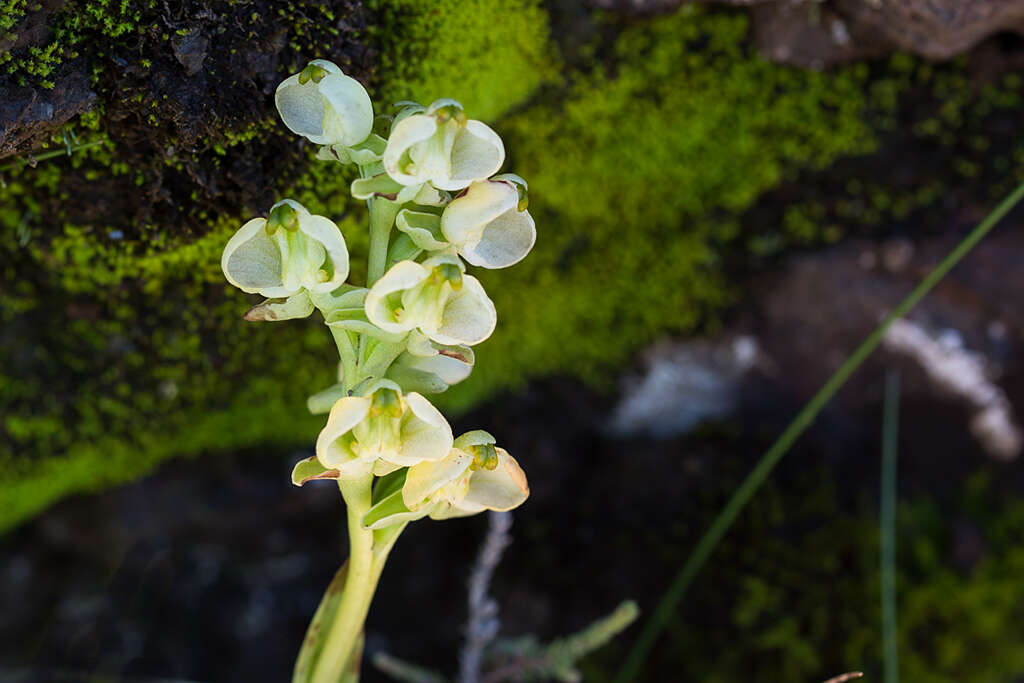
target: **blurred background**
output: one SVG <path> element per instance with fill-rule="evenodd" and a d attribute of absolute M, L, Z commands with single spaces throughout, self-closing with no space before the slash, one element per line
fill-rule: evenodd
<path fill-rule="evenodd" d="M 1024 175 L 1024 0 L 739 0 L 698 4 L 673 0 L 197 1 L 9 0 L 0 3 L 0 662 L 2 680 L 285 681 L 315 606 L 345 554 L 343 503 L 331 483 L 294 488 L 287 477 L 294 462 L 309 455 L 324 418 L 306 413 L 305 398 L 333 381 L 336 351 L 318 319 L 259 326 L 240 319 L 253 300 L 225 283 L 218 262 L 223 244 L 241 223 L 288 196 L 339 222 L 357 264 L 366 253 L 365 208 L 348 197 L 349 174 L 322 162 L 279 123 L 272 100 L 275 85 L 314 58 L 328 58 L 368 86 L 376 103 L 454 97 L 503 135 L 507 169 L 527 178 L 539 241 L 529 259 L 509 270 L 477 272 L 500 312 L 497 332 L 478 348 L 474 375 L 438 399 L 457 433 L 485 426 L 521 462 L 533 495 L 514 515 L 510 544 L 491 584 L 505 638 L 532 635 L 543 642 L 580 630 L 631 597 L 640 604 L 642 625 L 718 511 L 786 424 L 875 325 Z M 1024 369 L 1024 211 L 1016 211 L 985 239 L 887 339 L 810 428 L 743 512 L 669 620 L 638 681 L 821 681 L 853 669 L 883 680 L 879 500 L 885 377 L 900 377 L 896 557 L 899 672 L 905 681 L 1024 681 L 1024 468 L 1020 462 Z M 466 582 L 488 524 L 481 518 L 411 526 L 392 553 L 366 628 L 366 654 L 387 653 L 454 675 L 466 617 Z M 640 631 L 636 625 L 579 664 L 586 681 L 611 681 Z M 366 663 L 364 681 L 392 680 Z"/>

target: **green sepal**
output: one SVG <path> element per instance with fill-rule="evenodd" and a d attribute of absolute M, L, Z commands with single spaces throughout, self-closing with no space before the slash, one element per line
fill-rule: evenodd
<path fill-rule="evenodd" d="M 371 134 L 367 139 L 351 147 L 346 147 L 339 144 L 321 146 L 316 155 L 317 160 L 336 161 L 343 164 L 356 164 L 362 166 L 369 166 L 380 161 L 386 146 L 386 140 L 379 135 Z"/>
<path fill-rule="evenodd" d="M 408 367 L 400 364 L 393 364 L 386 373 L 386 377 L 395 381 L 400 384 L 405 392 L 417 392 L 423 394 L 435 394 L 442 393 L 448 389 L 449 385 L 435 373 Z"/>
<path fill-rule="evenodd" d="M 429 251 L 436 251 L 444 249 L 450 246 L 441 230 L 441 218 L 438 214 L 404 209 L 397 214 L 395 226 L 398 230 L 409 237 L 418 248 Z"/>
<path fill-rule="evenodd" d="M 372 504 L 375 504 L 399 490 L 400 491 L 405 482 L 408 469 L 404 467 L 377 479 L 372 492 Z"/>
<path fill-rule="evenodd" d="M 309 294 L 305 289 L 287 298 L 268 299 L 246 312 L 244 319 L 251 322 L 278 321 L 302 318 L 308 317 L 312 313 L 314 306 Z"/>
<path fill-rule="evenodd" d="M 292 473 L 292 483 L 296 486 L 301 486 L 307 482 L 312 480 L 323 479 L 336 479 L 340 476 L 338 470 L 333 469 L 329 469 L 323 466 L 315 456 L 298 461 L 294 467 Z"/>
<path fill-rule="evenodd" d="M 420 518 L 427 514 L 426 510 L 415 512 L 408 509 L 402 497 L 402 492 L 400 488 L 384 497 L 370 508 L 364 515 L 361 521 L 362 527 L 370 529 L 379 529 Z"/>
<path fill-rule="evenodd" d="M 345 308 L 355 308 L 363 306 L 368 289 L 356 287 L 349 285 L 343 285 L 329 293 L 320 294 L 316 293 L 311 293 L 310 297 L 313 304 L 318 309 L 326 316 L 333 310 Z"/>
<path fill-rule="evenodd" d="M 338 383 L 307 397 L 307 407 L 310 413 L 314 415 L 329 413 L 334 404 L 339 400 L 347 395 L 345 388 L 343 383 Z"/>
<path fill-rule="evenodd" d="M 406 118 L 416 114 L 421 114 L 426 111 L 426 107 L 415 102 L 411 101 L 402 101 L 394 103 L 394 107 L 398 109 L 391 123 L 390 131 L 393 131 L 396 125 Z"/>
<path fill-rule="evenodd" d="M 417 246 L 409 235 L 401 233 L 390 242 L 388 253 L 388 267 L 402 260 L 414 260 L 424 251 Z"/>
<path fill-rule="evenodd" d="M 404 334 L 399 342 L 390 342 L 383 340 L 378 340 L 378 343 L 372 349 L 368 348 L 366 359 L 363 368 L 364 372 L 371 374 L 373 376 L 385 376 L 388 369 L 399 355 L 405 350 L 405 335 Z"/>
<path fill-rule="evenodd" d="M 386 332 L 369 321 L 363 307 L 339 308 L 325 315 L 325 321 L 328 326 L 358 333 L 389 343 L 396 343 L 402 341 L 406 336 L 407 332 L 397 333 Z"/>
<path fill-rule="evenodd" d="M 354 198 L 364 200 L 379 198 L 395 201 L 399 199 L 399 195 L 406 187 L 393 180 L 387 173 L 380 173 L 369 177 L 355 179 L 351 185 L 351 193 Z"/>

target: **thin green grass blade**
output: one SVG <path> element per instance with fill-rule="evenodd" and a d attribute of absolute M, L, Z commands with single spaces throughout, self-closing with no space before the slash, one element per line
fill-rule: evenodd
<path fill-rule="evenodd" d="M 886 381 L 883 415 L 880 511 L 880 570 L 884 683 L 899 683 L 899 664 L 896 598 L 896 529 L 897 467 L 899 420 L 900 378 L 898 371 L 888 371 Z"/>
<path fill-rule="evenodd" d="M 944 258 L 853 352 L 797 415 L 737 489 L 700 540 L 651 615 L 613 682 L 626 683 L 636 680 L 646 658 L 693 579 L 705 563 L 713 550 L 742 510 L 796 440 L 814 420 L 828 402 L 880 343 L 885 333 L 894 321 L 906 315 L 1024 196 L 1024 183 L 1021 183 Z"/>

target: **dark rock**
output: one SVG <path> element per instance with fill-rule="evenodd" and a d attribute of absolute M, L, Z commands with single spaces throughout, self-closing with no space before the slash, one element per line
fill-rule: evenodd
<path fill-rule="evenodd" d="M 966 51 L 992 35 L 1002 32 L 1024 34 L 1024 0 L 705 0 L 709 3 L 749 7 L 758 48 L 773 61 L 820 69 L 833 63 L 875 56 L 895 51 L 906 51 L 934 60 L 944 60 Z M 671 11 L 684 4 L 683 0 L 590 0 L 594 6 L 632 14 L 651 14 Z"/>
<path fill-rule="evenodd" d="M 22 87 L 9 82 L 0 83 L 0 158 L 29 151 L 40 142 L 47 139 L 64 124 L 74 117 L 89 110 L 96 100 L 96 95 L 89 86 L 88 78 L 81 63 L 81 69 L 67 71 L 56 83 L 54 88 L 50 90 L 40 88 Z"/>
<path fill-rule="evenodd" d="M 209 38 L 201 32 L 194 31 L 184 36 L 177 37 L 173 42 L 174 56 L 185 68 L 186 75 L 194 77 L 202 68 L 209 45 Z"/>
<path fill-rule="evenodd" d="M 1024 33 L 1024 3 L 1020 0 L 902 0 L 898 2 L 883 2 L 879 0 L 834 0 L 837 11 L 846 16 L 850 22 L 882 36 L 897 48 L 915 53 L 930 59 L 947 59 L 970 48 L 985 38 L 1001 31 Z"/>

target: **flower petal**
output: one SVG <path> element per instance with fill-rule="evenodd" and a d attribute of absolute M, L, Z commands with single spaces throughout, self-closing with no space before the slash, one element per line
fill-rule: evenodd
<path fill-rule="evenodd" d="M 515 187 L 508 183 L 500 182 L 481 181 L 470 184 L 465 194 L 455 199 L 443 210 L 441 221 L 441 229 L 446 239 L 460 248 L 465 244 L 478 242 L 485 225 L 507 211 L 516 207 L 518 200 L 518 193 Z"/>
<path fill-rule="evenodd" d="M 534 221 L 528 211 L 519 211 L 513 207 L 497 217 L 485 226 L 478 242 L 459 251 L 470 264 L 492 269 L 505 268 L 522 260 L 532 248 L 536 240 L 536 230 Z"/>
<path fill-rule="evenodd" d="M 340 286 L 347 279 L 349 272 L 349 257 L 346 244 L 341 231 L 335 223 L 323 216 L 313 215 L 303 216 L 299 215 L 299 230 L 318 242 L 326 251 L 331 267 L 329 271 L 331 275 L 330 279 L 324 282 L 312 282 L 306 284 L 306 288 L 314 292 L 329 292 Z"/>
<path fill-rule="evenodd" d="M 325 140 L 322 136 L 325 110 L 323 99 L 316 85 L 311 82 L 299 84 L 299 74 L 295 74 L 284 80 L 278 87 L 275 93 L 275 103 L 282 120 L 291 131 L 305 137 L 318 144 L 324 144 Z"/>
<path fill-rule="evenodd" d="M 266 220 L 262 218 L 255 218 L 243 225 L 229 240 L 222 255 L 221 266 L 227 281 L 247 293 L 260 293 L 269 298 L 283 298 L 295 293 L 298 289 L 290 289 L 283 286 L 282 271 L 283 264 L 279 247 L 265 230 Z"/>
<path fill-rule="evenodd" d="M 371 134 L 373 122 L 373 110 L 372 103 L 364 87 L 356 80 L 341 73 L 326 75 L 318 85 L 320 93 L 327 104 L 326 111 L 323 122 L 323 136 L 328 140 L 319 144 L 340 144 L 350 147 L 362 142 Z"/>
<path fill-rule="evenodd" d="M 316 456 L 325 467 L 334 468 L 351 467 L 352 454 L 338 441 L 368 416 L 372 401 L 368 396 L 351 397 L 343 397 L 335 403 L 330 412 L 327 423 L 320 433 L 316 443 Z"/>
<path fill-rule="evenodd" d="M 457 346 L 447 346 L 439 351 L 437 355 L 429 357 L 418 357 L 410 356 L 415 360 L 409 361 L 408 366 L 414 369 L 435 374 L 449 386 L 461 382 L 471 374 L 475 360 L 475 355 L 471 348 L 463 345 Z"/>
<path fill-rule="evenodd" d="M 512 509 L 523 503 L 529 495 L 529 488 L 525 474 L 516 461 L 503 448 L 497 448 L 498 464 L 494 470 L 482 469 L 475 471 L 470 478 L 469 489 L 464 499 L 458 506 L 467 509 L 478 506 L 493 510 L 503 511 Z"/>
<path fill-rule="evenodd" d="M 366 296 L 365 309 L 368 320 L 387 332 L 399 333 L 407 331 L 415 327 L 415 320 L 399 320 L 395 318 L 392 297 L 417 285 L 429 276 L 429 271 L 421 265 L 412 261 L 401 261 L 390 268 L 370 289 Z"/>
<path fill-rule="evenodd" d="M 451 173 L 448 183 L 434 183 L 439 189 L 456 190 L 464 188 L 474 181 L 488 178 L 499 170 L 505 159 L 505 151 L 503 143 L 497 133 L 480 121 L 469 120 L 461 131 L 456 136 L 451 151 Z"/>
<path fill-rule="evenodd" d="M 495 329 L 497 317 L 494 304 L 486 294 L 479 280 L 469 275 L 463 275 L 461 288 L 452 294 L 444 310 L 440 327 L 437 332 L 430 335 L 433 340 L 439 343 L 449 345 L 475 345 L 487 339 Z"/>
<path fill-rule="evenodd" d="M 408 155 L 410 149 L 414 144 L 429 139 L 437 130 L 437 123 L 434 117 L 423 114 L 414 114 L 403 119 L 395 125 L 392 131 L 382 158 L 385 170 L 392 179 L 403 185 L 415 185 L 421 183 L 425 179 L 418 176 L 406 174 L 403 167 L 410 162 Z"/>
<path fill-rule="evenodd" d="M 430 461 L 421 463 L 409 468 L 406 477 L 406 481 L 402 488 L 402 497 L 408 509 L 416 509 L 422 507 L 429 497 L 447 484 L 457 479 L 463 475 L 473 462 L 473 456 L 459 449 L 453 448 L 445 458 L 439 461 Z"/>
<path fill-rule="evenodd" d="M 407 409 L 401 429 L 401 445 L 397 453 L 389 457 L 392 462 L 400 465 L 411 466 L 426 461 L 442 460 L 452 448 L 453 435 L 450 427 L 442 414 L 423 396 L 413 391 L 404 395 Z"/>

